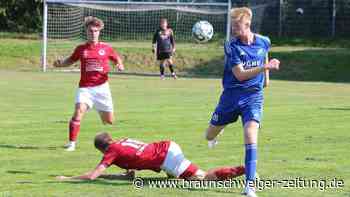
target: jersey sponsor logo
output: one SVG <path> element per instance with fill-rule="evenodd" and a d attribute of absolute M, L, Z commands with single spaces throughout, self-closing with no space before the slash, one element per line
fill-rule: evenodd
<path fill-rule="evenodd" d="M 98 52 L 100 56 L 102 56 L 106 54 L 105 50 L 104 49 L 100 49 Z"/>
<path fill-rule="evenodd" d="M 103 66 L 101 66 L 100 62 L 98 60 L 94 59 L 88 59 L 86 62 L 86 72 L 90 72 L 94 71 L 103 72 Z"/>
<path fill-rule="evenodd" d="M 243 66 L 245 69 L 255 67 L 260 66 L 262 62 L 259 60 L 255 60 L 257 61 L 247 61 L 243 62 Z"/>

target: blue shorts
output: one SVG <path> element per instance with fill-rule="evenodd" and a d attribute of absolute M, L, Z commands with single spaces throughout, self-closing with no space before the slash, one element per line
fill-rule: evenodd
<path fill-rule="evenodd" d="M 237 121 L 239 116 L 241 116 L 242 122 L 244 127 L 246 122 L 253 120 L 259 123 L 261 122 L 263 105 L 263 91 L 245 91 L 239 90 L 225 89 L 221 95 L 219 103 L 216 108 L 212 116 L 210 123 L 215 126 L 221 126 L 229 124 Z"/>

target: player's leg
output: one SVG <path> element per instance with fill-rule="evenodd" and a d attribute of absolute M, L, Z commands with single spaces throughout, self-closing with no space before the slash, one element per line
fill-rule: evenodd
<path fill-rule="evenodd" d="M 211 169 L 206 172 L 200 169 L 195 165 L 192 162 L 188 167 L 179 177 L 188 180 L 211 180 L 215 181 L 220 180 L 225 180 L 234 178 L 242 175 L 245 173 L 245 169 L 243 166 L 229 167 L 222 167 Z"/>
<path fill-rule="evenodd" d="M 218 104 L 211 118 L 210 123 L 208 127 L 205 132 L 205 137 L 208 141 L 208 144 L 209 148 L 213 148 L 217 143 L 217 139 L 216 137 L 222 132 L 226 125 L 237 121 L 239 114 L 238 109 L 237 98 L 237 93 L 231 90 L 224 90 L 221 96 Z"/>
<path fill-rule="evenodd" d="M 205 137 L 208 141 L 213 140 L 217 137 L 217 135 L 227 126 L 225 125 L 220 125 L 216 126 L 216 125 L 209 124 L 208 128 L 207 128 L 205 133 Z"/>
<path fill-rule="evenodd" d="M 246 182 L 247 184 L 243 193 L 249 196 L 256 196 L 255 190 L 252 186 L 256 178 L 257 158 L 257 151 L 258 135 L 259 125 L 261 121 L 262 113 L 262 105 L 263 101 L 262 94 L 257 94 L 250 97 L 252 98 L 242 109 L 242 118 L 244 129 L 245 151 L 245 166 Z"/>
<path fill-rule="evenodd" d="M 175 64 L 174 66 L 173 60 L 171 54 L 169 54 L 169 58 L 167 60 L 168 66 L 172 76 L 174 79 L 177 79 L 177 76 L 174 70 Z"/>
<path fill-rule="evenodd" d="M 249 181 L 254 181 L 255 179 L 256 172 L 257 158 L 257 145 L 258 135 L 259 123 L 253 120 L 249 121 L 244 124 L 244 129 L 245 149 L 245 156 L 246 176 L 246 180 Z"/>
<path fill-rule="evenodd" d="M 205 133 L 205 137 L 208 142 L 208 144 L 209 148 L 213 148 L 217 143 L 217 139 L 216 137 L 222 132 L 226 125 L 220 125 L 216 126 L 211 124 L 209 124 L 208 128 L 207 128 Z"/>
<path fill-rule="evenodd" d="M 165 78 L 165 74 L 164 76 L 165 72 L 165 66 L 166 62 L 164 58 L 163 60 L 160 53 L 158 59 L 159 57 L 159 65 L 160 73 L 160 77 L 163 81 Z"/>
<path fill-rule="evenodd" d="M 91 101 L 92 96 L 90 91 L 89 88 L 79 88 L 77 91 L 75 101 L 75 109 L 72 117 L 69 123 L 69 142 L 65 147 L 67 151 L 74 151 L 76 146 L 76 142 L 80 131 L 80 124 L 82 119 L 84 115 L 88 110 L 90 108 L 92 108 L 93 104 L 92 99 Z"/>
<path fill-rule="evenodd" d="M 242 175 L 245 173 L 245 169 L 244 166 L 237 166 L 235 167 L 221 167 L 208 170 L 206 175 L 205 180 L 225 180 L 234 178 Z"/>
<path fill-rule="evenodd" d="M 113 102 L 110 89 L 108 83 L 106 83 L 99 86 L 95 87 L 94 88 L 94 94 L 93 99 L 94 105 L 100 116 L 101 120 L 104 124 L 113 124 L 114 120 L 114 109 Z"/>
<path fill-rule="evenodd" d="M 180 176 L 183 176 L 185 171 L 187 172 L 192 169 L 192 173 L 187 176 L 192 176 L 193 173 L 197 170 L 197 166 L 192 165 L 190 161 L 186 159 L 179 145 L 174 142 L 170 142 L 170 144 L 166 157 L 161 166 L 161 169 L 167 173 L 168 177 L 170 176 L 178 178 L 184 178 Z"/>
<path fill-rule="evenodd" d="M 113 124 L 114 120 L 114 114 L 113 112 L 105 111 L 99 111 L 99 114 L 101 119 L 104 124 Z"/>
<path fill-rule="evenodd" d="M 210 170 L 206 172 L 200 169 L 196 165 L 192 163 L 187 159 L 185 157 L 180 147 L 175 143 L 171 141 L 166 158 L 161 167 L 167 174 L 171 176 L 180 178 L 188 180 L 224 180 L 236 177 L 244 174 L 244 166 L 233 167 L 229 167 L 215 168 Z"/>
<path fill-rule="evenodd" d="M 83 117 L 89 107 L 87 104 L 83 103 L 76 103 L 74 113 L 69 123 L 69 142 L 65 147 L 67 151 L 74 151 L 76 146 L 76 142 L 80 131 L 80 124 Z"/>

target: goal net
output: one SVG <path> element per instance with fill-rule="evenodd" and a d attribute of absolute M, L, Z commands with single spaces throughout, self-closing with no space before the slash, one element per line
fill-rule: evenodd
<path fill-rule="evenodd" d="M 44 5 L 43 45 L 42 64 L 43 70 L 53 69 L 52 64 L 55 59 L 69 56 L 76 46 L 86 40 L 86 34 L 83 23 L 86 16 L 94 16 L 103 20 L 105 25 L 100 35 L 100 40 L 105 41 L 109 43 L 123 54 L 123 50 L 146 50 L 150 51 L 151 47 L 151 41 L 154 33 L 159 26 L 160 18 L 167 18 L 170 27 L 173 29 L 177 43 L 184 43 L 195 50 L 206 47 L 212 43 L 221 43 L 230 37 L 229 11 L 232 6 L 230 1 L 222 0 L 193 0 L 193 2 L 183 2 L 187 0 L 172 0 L 165 2 L 156 2 L 152 1 L 148 2 L 131 0 L 127 1 L 118 1 L 106 0 L 102 1 L 92 0 L 45 0 Z M 205 20 L 212 24 L 214 29 L 214 37 L 209 43 L 198 45 L 192 38 L 192 25 L 201 20 Z M 253 30 L 259 32 L 259 28 L 267 3 L 251 7 L 254 13 Z M 70 70 L 75 67 L 74 66 L 68 69 Z M 133 47 L 137 49 L 130 49 Z"/>
<path fill-rule="evenodd" d="M 47 0 L 47 14 L 44 23 L 46 22 L 46 31 L 44 30 L 46 46 L 46 62 L 46 67 L 51 68 L 52 62 L 61 56 L 65 57 L 70 54 L 76 45 L 86 40 L 86 33 L 83 24 L 84 18 L 88 16 L 94 16 L 103 20 L 105 24 L 104 29 L 101 31 L 100 40 L 109 42 L 116 45 L 128 45 L 131 43 L 138 45 L 143 45 L 150 49 L 152 37 L 159 25 L 160 18 L 167 18 L 170 27 L 173 29 L 177 42 L 195 42 L 192 38 L 192 27 L 197 21 L 202 20 L 208 21 L 213 25 L 215 33 L 213 40 L 225 39 L 227 31 L 227 15 L 228 7 L 227 3 L 206 3 L 172 2 L 136 2 L 130 1 L 126 2 L 116 1 L 95 1 L 61 0 Z"/>

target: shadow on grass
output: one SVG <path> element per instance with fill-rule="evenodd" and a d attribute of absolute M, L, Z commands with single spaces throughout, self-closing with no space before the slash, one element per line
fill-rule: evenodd
<path fill-rule="evenodd" d="M 325 108 L 321 107 L 320 110 L 324 110 L 339 111 L 350 111 L 350 107 L 329 107 Z"/>
<path fill-rule="evenodd" d="M 286 47 L 285 50 L 274 51 L 270 53 L 269 57 L 279 59 L 281 62 L 281 66 L 279 71 L 272 71 L 270 78 L 273 79 L 293 81 L 312 81 L 335 82 L 343 82 L 350 83 L 350 78 L 347 76 L 350 71 L 349 61 L 350 53 L 349 49 L 310 49 L 294 50 L 290 47 Z M 221 77 L 224 67 L 223 56 L 219 59 L 213 59 L 209 62 L 205 62 L 190 68 L 185 68 L 184 72 L 192 76 L 211 76 Z"/>
<path fill-rule="evenodd" d="M 7 173 L 14 174 L 35 174 L 33 172 L 29 171 L 14 170 L 10 170 L 6 171 Z"/>
<path fill-rule="evenodd" d="M 192 183 L 195 185 L 190 186 L 188 182 L 185 184 L 181 184 L 181 179 L 170 179 L 166 177 L 144 177 L 146 178 L 139 177 L 134 178 L 136 179 L 115 178 L 117 177 L 112 178 L 109 176 L 104 177 L 99 177 L 98 179 L 90 181 L 86 180 L 57 181 L 49 181 L 45 183 L 56 183 L 75 184 L 79 185 L 80 184 L 102 185 L 125 186 L 132 186 L 136 189 L 161 189 L 166 188 L 171 189 L 175 189 L 193 192 L 198 192 L 209 191 L 213 192 L 220 193 L 241 194 L 236 191 L 231 190 L 235 188 L 230 188 L 222 189 L 213 187 L 215 186 L 210 187 L 203 184 L 200 186 L 200 182 Z M 136 187 L 134 180 L 142 181 L 142 187 Z M 48 175 L 51 177 L 55 177 L 58 175 Z"/>
<path fill-rule="evenodd" d="M 46 147 L 40 146 L 24 145 L 16 145 L 4 144 L 0 144 L 0 148 L 15 149 L 33 150 L 43 149 L 50 150 L 56 150 L 62 147 L 50 146 Z"/>

